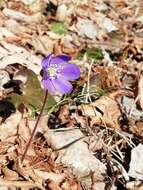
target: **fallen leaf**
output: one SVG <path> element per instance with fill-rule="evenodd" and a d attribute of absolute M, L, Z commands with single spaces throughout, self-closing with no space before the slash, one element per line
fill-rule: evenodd
<path fill-rule="evenodd" d="M 25 48 L 11 44 L 5 42 L 1 42 L 3 43 L 0 43 L 0 69 L 5 69 L 6 66 L 11 65 L 17 63 L 27 67 L 27 68 L 32 69 L 38 75 L 39 75 L 41 68 L 41 59 L 37 56 L 34 55 L 26 50 Z"/>
<path fill-rule="evenodd" d="M 84 116 L 92 118 L 90 124 L 92 128 L 94 125 L 105 124 L 110 127 L 119 130 L 121 130 L 120 125 L 118 121 L 121 114 L 120 108 L 117 102 L 111 98 L 107 96 L 104 96 L 92 103 L 87 105 L 82 105 L 84 111 L 83 114 Z"/>
<path fill-rule="evenodd" d="M 0 125 L 0 139 L 2 140 L 12 136 L 16 135 L 18 126 L 19 122 L 20 123 L 22 115 L 21 114 L 19 111 L 14 112 L 16 113 L 11 114 L 11 116 L 7 118 L 5 122 Z"/>
<path fill-rule="evenodd" d="M 11 18 L 12 19 L 18 20 L 19 21 L 23 21 L 30 24 L 31 23 L 35 24 L 35 23 L 40 21 L 41 17 L 41 13 L 39 12 L 32 15 L 27 15 L 18 11 L 12 10 L 13 9 L 4 8 L 3 10 L 3 14 L 6 16 Z"/>
<path fill-rule="evenodd" d="M 129 176 L 130 176 L 136 179 L 137 180 L 143 180 L 143 145 L 141 144 L 138 145 L 138 146 L 132 149 L 131 154 L 131 158 L 129 172 L 128 171 Z"/>
<path fill-rule="evenodd" d="M 40 53 L 46 56 L 48 54 L 53 51 L 54 46 L 55 42 L 55 41 L 49 38 L 50 37 L 46 35 L 40 36 L 35 36 L 35 34 L 29 42 L 29 44 L 30 44 L 34 47 L 35 51 L 36 52 Z"/>
<path fill-rule="evenodd" d="M 32 114 L 39 111 L 42 105 L 45 92 L 41 87 L 41 86 L 36 74 L 31 70 L 27 69 L 23 69 L 25 70 L 20 71 L 19 75 L 20 75 L 24 76 L 25 74 L 27 76 L 27 80 L 26 84 L 24 84 L 22 89 L 21 90 L 22 94 L 12 93 L 6 97 L 7 101 L 11 102 L 12 103 L 17 107 L 21 104 L 23 103 L 26 106 L 31 110 Z M 56 104 L 56 103 L 52 95 L 48 94 L 48 96 L 44 110 L 44 113 L 47 113 L 50 108 Z"/>
<path fill-rule="evenodd" d="M 9 180 L 14 180 L 12 181 L 17 180 L 19 179 L 19 177 L 18 173 L 12 170 L 11 170 L 7 167 L 3 167 L 2 170 L 3 176 L 4 174 L 4 179 Z"/>

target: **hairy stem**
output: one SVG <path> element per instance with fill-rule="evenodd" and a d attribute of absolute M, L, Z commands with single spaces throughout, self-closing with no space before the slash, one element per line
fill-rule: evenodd
<path fill-rule="evenodd" d="M 22 164 L 24 160 L 28 150 L 31 144 L 33 137 L 38 126 L 38 124 L 42 115 L 46 102 L 48 93 L 46 89 L 45 96 L 43 102 L 43 104 L 41 108 L 41 110 L 39 114 L 36 122 L 32 132 L 29 140 L 27 144 L 24 152 L 22 156 L 21 162 Z"/>

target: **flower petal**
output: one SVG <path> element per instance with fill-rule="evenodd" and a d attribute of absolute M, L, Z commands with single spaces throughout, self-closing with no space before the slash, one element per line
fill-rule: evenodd
<path fill-rule="evenodd" d="M 49 55 L 44 58 L 43 58 L 42 62 L 42 66 L 43 68 L 47 68 L 49 66 L 52 56 L 52 54 L 49 54 Z"/>
<path fill-rule="evenodd" d="M 79 78 L 80 74 L 80 70 L 78 66 L 74 64 L 69 64 L 65 65 L 61 72 L 62 77 L 66 79 L 67 80 L 73 81 L 74 80 L 78 78 Z"/>
<path fill-rule="evenodd" d="M 64 61 L 67 62 L 71 60 L 71 57 L 66 55 L 59 55 L 58 57 Z"/>
<path fill-rule="evenodd" d="M 60 92 L 62 94 L 66 94 L 71 92 L 73 88 L 71 84 L 71 83 L 66 80 L 65 80 L 62 78 L 56 78 L 58 79 L 53 79 L 53 84 L 55 88 L 57 91 L 58 92 Z"/>
<path fill-rule="evenodd" d="M 59 64 L 68 62 L 71 58 L 69 57 L 71 56 L 63 55 L 60 55 L 53 57 L 50 63 L 51 64 Z"/>
<path fill-rule="evenodd" d="M 42 83 L 45 89 L 49 91 L 48 92 L 52 94 L 56 94 L 57 91 L 56 90 L 52 82 L 52 80 L 48 79 L 44 80 L 42 80 Z"/>

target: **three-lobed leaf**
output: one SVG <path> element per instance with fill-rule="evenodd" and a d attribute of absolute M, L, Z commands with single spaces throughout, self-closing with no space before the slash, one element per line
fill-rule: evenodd
<path fill-rule="evenodd" d="M 26 69 L 26 71 L 28 78 L 26 84 L 24 84 L 22 90 L 21 88 L 22 94 L 12 93 L 11 94 L 7 96 L 7 100 L 14 104 L 16 106 L 14 107 L 18 107 L 21 104 L 23 104 L 29 108 L 32 112 L 38 112 L 40 110 L 43 103 L 43 99 L 45 94 L 45 92 L 41 87 L 40 83 L 37 77 L 37 76 L 32 70 Z M 52 95 L 48 94 L 48 96 L 46 104 L 44 109 L 44 113 L 46 114 L 50 108 L 56 104 L 56 103 Z"/>

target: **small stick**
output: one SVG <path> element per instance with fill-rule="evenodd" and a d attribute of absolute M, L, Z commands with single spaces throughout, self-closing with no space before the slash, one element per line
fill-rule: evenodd
<path fill-rule="evenodd" d="M 22 164 L 24 160 L 28 150 L 31 144 L 33 137 L 38 126 L 38 124 L 42 115 L 46 102 L 48 93 L 46 89 L 45 96 L 43 102 L 43 104 L 41 110 L 39 114 L 36 122 L 32 132 L 29 140 L 27 144 L 23 155 L 22 156 L 21 162 Z"/>

